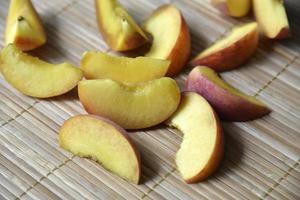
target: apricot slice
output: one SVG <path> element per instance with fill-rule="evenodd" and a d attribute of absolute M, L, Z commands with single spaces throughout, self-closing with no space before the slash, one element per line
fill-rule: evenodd
<path fill-rule="evenodd" d="M 221 125 L 217 116 L 210 104 L 202 97 L 196 93 L 192 92 L 186 92 L 182 94 L 182 99 L 177 111 L 173 114 L 167 122 L 168 125 L 176 128 L 183 133 L 183 140 L 177 153 L 175 161 L 178 169 L 185 182 L 190 183 L 195 183 L 206 179 L 213 174 L 219 165 L 223 155 L 223 134 Z"/>
<path fill-rule="evenodd" d="M 186 90 L 196 92 L 203 96 L 214 108 L 221 118 L 228 121 L 246 121 L 255 119 L 263 116 L 269 113 L 270 111 L 265 105 L 254 97 L 244 94 L 231 86 L 225 82 L 211 69 L 207 67 L 200 66 L 193 69 L 189 75 L 187 79 Z"/>
<path fill-rule="evenodd" d="M 121 57 L 112 56 L 101 52 L 85 52 L 81 60 L 81 68 L 84 74 L 87 79 L 103 79 L 107 78 L 112 79 L 116 81 L 132 83 L 144 82 L 159 78 L 164 77 L 167 71 L 170 64 L 170 61 L 167 60 L 157 59 L 146 57 L 139 57 L 135 58 Z"/>
<path fill-rule="evenodd" d="M 16 89 L 22 93 L 29 96 L 40 98 L 45 98 L 57 96 L 65 93 L 76 87 L 78 82 L 82 79 L 82 74 L 81 70 L 68 63 L 64 63 L 55 65 L 46 62 L 22 52 L 18 48 L 13 45 L 9 45 L 3 49 L 0 54 L 0 68 L 3 75 L 6 80 Z"/>
<path fill-rule="evenodd" d="M 102 79 L 81 81 L 78 86 L 78 92 L 80 100 L 87 112 L 91 114 L 94 114 L 106 117 L 117 123 L 126 129 L 139 129 L 154 126 L 166 120 L 176 109 L 180 100 L 180 92 L 175 80 L 165 77 L 156 80 L 135 84 L 128 84 L 114 81 L 110 79 Z"/>
<path fill-rule="evenodd" d="M 89 157 L 98 162 L 106 169 L 126 180 L 133 183 L 138 184 L 140 177 L 141 170 L 140 161 L 140 156 L 134 144 L 129 137 L 126 131 L 118 125 L 111 121 L 101 117 L 89 115 L 80 115 L 71 118 L 64 123 L 59 132 L 59 142 L 61 147 L 80 157 Z"/>
<path fill-rule="evenodd" d="M 7 45 L 13 43 L 20 49 L 24 51 L 31 50 L 36 48 L 46 43 L 46 35 L 42 24 L 38 14 L 32 4 L 31 0 L 11 0 L 9 9 L 8 14 L 5 33 L 5 44 Z"/>
<path fill-rule="evenodd" d="M 105 40 L 112 49 L 116 51 L 126 51 L 134 49 L 146 43 L 148 39 L 146 35 L 133 19 L 117 0 L 95 0 L 96 5 L 97 19 L 100 31 L 102 34 Z"/>
<path fill-rule="evenodd" d="M 164 5 L 155 10 L 143 24 L 142 28 L 143 27 L 145 31 L 152 35 L 153 39 L 152 45 L 149 51 L 146 55 L 153 58 L 166 59 L 172 61 L 167 73 L 167 76 L 173 76 L 179 73 L 183 69 L 189 58 L 191 50 L 191 42 L 189 30 L 187 25 L 181 13 L 175 6 L 171 5 Z"/>
<path fill-rule="evenodd" d="M 192 60 L 191 65 L 195 66 L 202 65 L 210 67 L 218 72 L 233 69 L 239 66 L 248 60 L 253 54 L 257 48 L 259 39 L 258 34 L 258 28 L 257 23 L 253 22 L 234 28 L 228 35 L 223 38 L 219 40 L 214 44 L 199 54 Z"/>

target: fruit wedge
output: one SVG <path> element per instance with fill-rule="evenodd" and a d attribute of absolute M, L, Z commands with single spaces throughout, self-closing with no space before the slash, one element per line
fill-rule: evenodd
<path fill-rule="evenodd" d="M 265 105 L 254 97 L 244 94 L 236 89 L 232 87 L 225 82 L 211 69 L 207 67 L 200 66 L 193 69 L 189 75 L 187 81 L 186 90 L 196 92 L 201 95 L 211 104 L 222 119 L 229 121 L 246 121 L 255 119 L 263 116 L 269 113 L 270 111 Z"/>
<path fill-rule="evenodd" d="M 205 50 L 199 54 L 192 60 L 191 65 L 195 66 L 200 65 L 204 65 L 210 67 L 215 70 L 219 72 L 233 69 L 237 67 L 247 61 L 255 51 L 257 49 L 259 37 L 258 36 L 258 28 L 257 23 L 251 22 L 239 27 L 234 28 L 229 35 L 218 41 L 210 47 Z"/>
<path fill-rule="evenodd" d="M 94 52 L 90 51 L 83 54 L 81 61 L 81 68 L 84 74 L 87 79 L 112 79 L 116 81 L 132 83 L 144 82 L 159 78 L 164 77 L 167 71 L 171 61 L 165 60 L 157 59 L 146 57 L 139 57 L 135 58 L 121 57 L 112 56 L 101 52 Z"/>
<path fill-rule="evenodd" d="M 3 75 L 8 82 L 15 88 L 22 93 L 29 96 L 40 98 L 45 98 L 57 96 L 65 93 L 76 87 L 77 83 L 82 79 L 82 74 L 81 70 L 75 67 L 70 64 L 66 63 L 55 65 L 48 63 L 26 54 L 13 45 L 11 44 L 6 47 L 1 51 L 0 56 L 0 68 Z"/>
<path fill-rule="evenodd" d="M 80 100 L 87 112 L 91 114 L 94 114 L 106 117 L 117 123 L 126 129 L 139 129 L 154 126 L 166 120 L 176 109 L 180 100 L 180 92 L 176 82 L 172 79 L 164 77 L 164 78 L 137 84 L 127 84 L 114 81 L 110 79 L 102 79 L 81 81 L 78 86 L 78 92 Z"/>
<path fill-rule="evenodd" d="M 288 18 L 286 13 L 283 0 L 253 0 L 254 13 L 257 21 L 259 25 L 262 29 L 264 33 L 268 38 L 275 39 L 282 39 L 287 37 L 290 35 Z"/>
<path fill-rule="evenodd" d="M 60 146 L 66 150 L 71 152 L 76 155 L 82 157 L 87 157 L 99 162 L 104 168 L 108 170 L 129 182 L 136 184 L 139 183 L 141 167 L 140 164 L 140 156 L 134 144 L 129 137 L 126 131 L 118 125 L 107 119 L 100 117 L 88 115 L 80 115 L 71 118 L 64 123 L 59 132 L 59 140 Z"/>
<path fill-rule="evenodd" d="M 251 8 L 251 0 L 215 0 L 211 0 L 211 3 L 224 14 L 234 17 L 242 17 L 248 14 Z"/>
<path fill-rule="evenodd" d="M 176 154 L 176 166 L 186 183 L 195 183 L 204 180 L 213 174 L 219 165 L 223 155 L 223 137 L 222 128 L 217 116 L 213 109 L 205 99 L 196 93 L 191 92 L 187 92 L 182 94 L 182 99 L 178 109 L 166 123 L 170 126 L 179 129 L 183 134 L 183 139 L 180 148 Z"/>
<path fill-rule="evenodd" d="M 148 39 L 146 35 L 133 19 L 127 12 L 120 4 L 117 0 L 95 0 L 96 6 L 98 26 L 105 40 L 112 49 L 116 51 L 126 51 L 134 49 L 146 43 Z"/>
<path fill-rule="evenodd" d="M 39 17 L 30 0 L 11 0 L 8 14 L 6 27 L 5 34 L 5 44 L 7 45 L 13 43 L 19 48 L 24 51 L 31 50 L 36 48 L 46 43 L 46 35 L 43 26 Z"/>
<path fill-rule="evenodd" d="M 191 44 L 189 30 L 187 25 L 181 13 L 175 6 L 171 5 L 164 5 L 157 9 L 143 24 L 144 30 L 151 34 L 153 38 L 153 43 L 149 51 L 146 56 L 154 58 L 163 59 L 167 59 L 171 61 L 171 65 L 168 70 L 167 75 L 172 76 L 178 74 L 188 61 L 190 54 L 191 48 Z"/>

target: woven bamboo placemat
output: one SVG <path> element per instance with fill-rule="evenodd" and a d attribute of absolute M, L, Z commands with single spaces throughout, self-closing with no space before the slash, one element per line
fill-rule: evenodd
<path fill-rule="evenodd" d="M 261 119 L 245 123 L 223 123 L 226 141 L 225 157 L 219 171 L 210 179 L 202 183 L 189 185 L 184 183 L 175 168 L 174 155 L 180 144 L 182 136 L 177 132 L 162 126 L 143 131 L 132 132 L 131 136 L 136 143 L 142 155 L 142 184 L 137 186 L 128 183 L 107 172 L 93 161 L 76 157 L 59 148 L 57 134 L 59 128 L 65 120 L 74 115 L 85 112 L 81 106 L 75 90 L 60 97 L 43 100 L 26 97 L 15 90 L 0 75 L 0 199 L 152 199 L 280 199 L 300 199 L 300 168 L 299 164 L 300 154 L 300 62 L 299 56 L 300 48 L 300 3 L 295 0 L 286 1 L 293 34 L 293 38 L 284 41 L 274 42 L 267 41 L 261 42 L 259 49 L 251 60 L 241 68 L 221 74 L 223 78 L 237 88 L 262 100 L 273 110 L 271 114 Z M 97 29 L 93 0 L 33 0 L 34 4 L 41 16 L 47 30 L 48 44 L 33 53 L 49 62 L 58 63 L 67 59 L 77 65 L 84 50 L 100 50 L 113 53 L 103 41 Z M 205 0 L 121 0 L 122 3 L 136 19 L 142 20 L 161 4 L 172 3 L 182 11 L 191 29 L 193 54 L 194 55 L 215 41 L 227 32 L 235 25 L 250 20 L 246 19 L 238 20 L 228 17 L 222 16 Z M 5 22 L 9 0 L 0 0 L 0 33 L 4 32 Z M 188 68 L 175 79 L 182 85 L 190 69 Z M 0 34 L 0 46 L 3 47 L 3 34 Z"/>

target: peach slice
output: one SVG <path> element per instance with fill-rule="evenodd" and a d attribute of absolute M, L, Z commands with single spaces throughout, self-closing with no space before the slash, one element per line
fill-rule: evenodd
<path fill-rule="evenodd" d="M 130 58 L 126 57 L 121 57 L 111 56 L 107 54 L 100 52 L 90 52 L 85 52 L 81 60 L 81 68 L 84 74 L 87 79 L 102 79 L 107 78 L 122 82 L 128 82 L 133 83 L 144 82 L 155 79 L 163 77 L 166 73 L 170 64 L 170 61 L 145 57 Z"/>
<path fill-rule="evenodd" d="M 82 157 L 89 157 L 98 162 L 106 169 L 117 175 L 125 180 L 135 184 L 139 183 L 141 169 L 140 162 L 140 156 L 135 146 L 124 129 L 110 120 L 100 117 L 88 115 L 80 115 L 71 118 L 64 123 L 59 132 L 59 140 L 60 146 L 66 150 L 71 152 L 76 155 Z"/>
<path fill-rule="evenodd" d="M 153 38 L 153 43 L 149 51 L 145 56 L 162 59 L 167 59 L 171 61 L 171 65 L 167 73 L 168 76 L 172 76 L 178 74 L 180 70 L 184 67 L 188 60 L 190 55 L 191 47 L 191 41 L 188 27 L 183 17 L 180 12 L 175 6 L 171 5 L 164 5 L 156 10 L 143 24 L 144 30 L 151 34 Z"/>
<path fill-rule="evenodd" d="M 1 51 L 0 56 L 0 68 L 3 75 L 8 82 L 19 91 L 24 94 L 30 96 L 40 98 L 45 98 L 57 96 L 65 93 L 76 87 L 77 83 L 82 79 L 82 74 L 81 70 L 75 67 L 70 64 L 66 63 L 55 65 L 48 63 L 26 54 L 21 51 L 11 44 L 6 47 Z"/>
<path fill-rule="evenodd" d="M 117 0 L 95 0 L 96 6 L 98 26 L 105 40 L 112 49 L 118 51 L 126 51 L 134 49 L 144 44 L 149 40 L 143 31 L 136 23 L 133 19 L 127 12 L 119 3 Z"/>
<path fill-rule="evenodd" d="M 8 14 L 6 27 L 5 34 L 5 44 L 7 45 L 13 43 L 20 49 L 25 51 L 34 49 L 46 43 L 46 35 L 43 26 L 39 17 L 30 0 L 11 0 Z"/>
<path fill-rule="evenodd" d="M 247 61 L 255 51 L 257 49 L 259 37 L 258 36 L 258 28 L 257 23 L 253 22 L 252 23 L 248 23 L 242 26 L 234 28 L 229 35 L 218 41 L 210 47 L 205 50 L 199 54 L 192 60 L 191 65 L 195 66 L 200 65 L 204 65 L 210 67 L 215 70 L 219 72 L 233 69 L 237 67 Z"/>
<path fill-rule="evenodd" d="M 195 183 L 204 180 L 214 173 L 219 165 L 223 155 L 223 134 L 221 125 L 218 118 L 213 109 L 205 99 L 196 93 L 191 92 L 187 92 L 182 94 L 182 99 L 177 111 L 176 111 L 166 123 L 170 126 L 179 129 L 183 134 L 183 140 L 179 150 L 176 154 L 176 164 L 179 171 L 186 183 Z"/>
<path fill-rule="evenodd" d="M 202 67 L 200 66 L 193 69 L 187 78 L 187 82 L 186 86 L 187 90 L 199 93 L 201 95 L 211 104 L 222 119 L 230 121 L 246 121 L 255 119 L 263 116 L 269 113 L 270 111 L 265 105 L 254 97 L 244 94 L 236 89 L 232 87 L 225 82 L 211 69 L 207 67 Z"/>
<path fill-rule="evenodd" d="M 127 84 L 114 81 L 110 79 L 102 79 L 81 81 L 78 86 L 78 91 L 80 100 L 87 112 L 91 114 L 101 115 L 110 119 L 117 123 L 126 129 L 137 129 L 146 128 L 157 125 L 167 119 L 176 109 L 180 100 L 180 92 L 176 82 L 172 79 L 165 77 L 163 78 L 137 84 Z"/>
<path fill-rule="evenodd" d="M 239 1 L 233 0 L 211 0 L 211 3 L 224 14 L 234 17 L 242 17 L 248 14 L 251 8 L 251 0 L 237 0 Z"/>
<path fill-rule="evenodd" d="M 253 0 L 254 13 L 257 21 L 259 25 L 262 29 L 264 33 L 268 38 L 275 39 L 282 39 L 287 37 L 290 35 L 288 18 L 286 13 L 283 0 Z"/>

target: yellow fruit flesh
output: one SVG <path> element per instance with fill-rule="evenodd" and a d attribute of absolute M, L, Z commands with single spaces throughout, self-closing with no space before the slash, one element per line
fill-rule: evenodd
<path fill-rule="evenodd" d="M 153 43 L 150 50 L 146 55 L 150 57 L 162 59 L 166 59 L 172 51 L 177 41 L 178 37 L 180 33 L 181 25 L 182 21 L 180 12 L 173 6 L 168 6 L 156 11 L 143 25 L 144 30 L 151 34 L 153 38 Z"/>
<path fill-rule="evenodd" d="M 150 127 L 158 124 L 167 119 L 176 109 L 180 100 L 180 91 L 175 81 L 169 78 L 162 78 L 155 80 L 138 84 L 122 84 L 109 79 L 81 81 L 78 87 L 78 91 L 80 99 L 85 108 L 89 113 L 103 116 L 108 118 L 119 124 L 126 129 L 137 129 Z"/>
<path fill-rule="evenodd" d="M 83 157 L 89 157 L 97 161 L 106 169 L 112 172 L 126 180 L 137 184 L 139 180 L 139 161 L 135 152 L 132 146 L 126 137 L 116 128 L 111 124 L 93 117 L 87 116 L 76 116 L 65 122 L 59 133 L 59 138 L 60 146 L 78 156 Z"/>
<path fill-rule="evenodd" d="M 107 78 L 122 82 L 134 83 L 143 82 L 163 77 L 166 73 L 170 64 L 170 61 L 164 60 L 154 59 L 146 57 L 129 58 L 125 57 L 117 57 L 108 55 L 104 53 L 98 52 L 86 52 L 83 56 L 81 62 L 81 68 L 83 71 L 85 77 L 89 79 L 103 79 Z"/>
<path fill-rule="evenodd" d="M 206 100 L 199 95 L 194 93 L 185 93 L 182 97 L 181 103 L 178 109 L 168 121 L 170 125 L 180 130 L 184 134 L 182 143 L 176 155 L 176 164 L 179 171 L 184 179 L 187 180 L 191 179 L 201 172 L 206 166 L 212 156 L 214 152 L 215 147 L 217 139 L 217 123 L 212 109 Z"/>
<path fill-rule="evenodd" d="M 22 50 L 28 50 L 32 49 L 45 43 L 46 41 L 46 36 L 43 28 L 39 18 L 30 0 L 12 0 L 10 5 L 5 34 L 5 45 L 16 42 L 25 43 L 24 45 L 28 45 L 28 48 Z M 27 44 L 29 43 L 35 43 L 33 44 Z M 24 46 L 20 46 L 21 49 Z"/>
<path fill-rule="evenodd" d="M 207 77 L 207 78 L 218 86 L 225 90 L 234 95 L 242 98 L 248 101 L 258 105 L 261 106 L 265 106 L 263 103 L 258 100 L 253 96 L 247 95 L 241 92 L 228 84 L 223 80 L 219 77 L 217 73 L 211 69 L 207 67 L 198 67 L 193 70 L 198 70 L 203 76 Z"/>
<path fill-rule="evenodd" d="M 211 54 L 219 51 L 223 49 L 225 49 L 236 42 L 237 41 L 241 39 L 248 34 L 256 30 L 257 28 L 257 23 L 253 22 L 234 28 L 227 36 L 219 40 L 214 44 L 205 50 L 196 57 L 195 60 L 201 58 L 205 57 Z"/>
<path fill-rule="evenodd" d="M 142 30 L 136 23 L 123 7 L 121 6 L 117 0 L 96 0 L 96 6 L 98 11 L 97 16 L 98 14 L 98 20 L 100 23 L 100 25 L 106 39 L 112 48 L 116 50 L 123 50 L 127 44 L 126 44 L 135 33 L 137 33 L 143 37 L 147 42 L 148 38 Z M 126 51 L 130 49 L 125 49 Z"/>
<path fill-rule="evenodd" d="M 263 30 L 266 36 L 270 38 L 275 38 L 280 32 L 283 28 L 289 28 L 289 24 L 286 12 L 283 3 L 285 2 L 282 0 L 253 0 L 253 2 L 254 12 L 257 20 L 260 26 Z"/>
<path fill-rule="evenodd" d="M 249 0 L 241 0 L 235 1 L 237 0 L 227 0 L 227 5 L 229 12 L 231 16 L 240 17 L 245 15 L 249 12 L 251 5 L 251 1 Z"/>
<path fill-rule="evenodd" d="M 47 63 L 35 57 L 30 56 L 22 52 L 13 45 L 9 45 L 1 51 L 0 58 L 0 68 L 3 75 L 8 82 L 18 90 L 24 94 L 34 97 L 43 98 L 51 97 L 63 94 L 74 88 L 81 79 L 82 78 L 82 74 L 81 70 L 74 67 L 70 64 L 66 63 L 55 65 Z"/>

